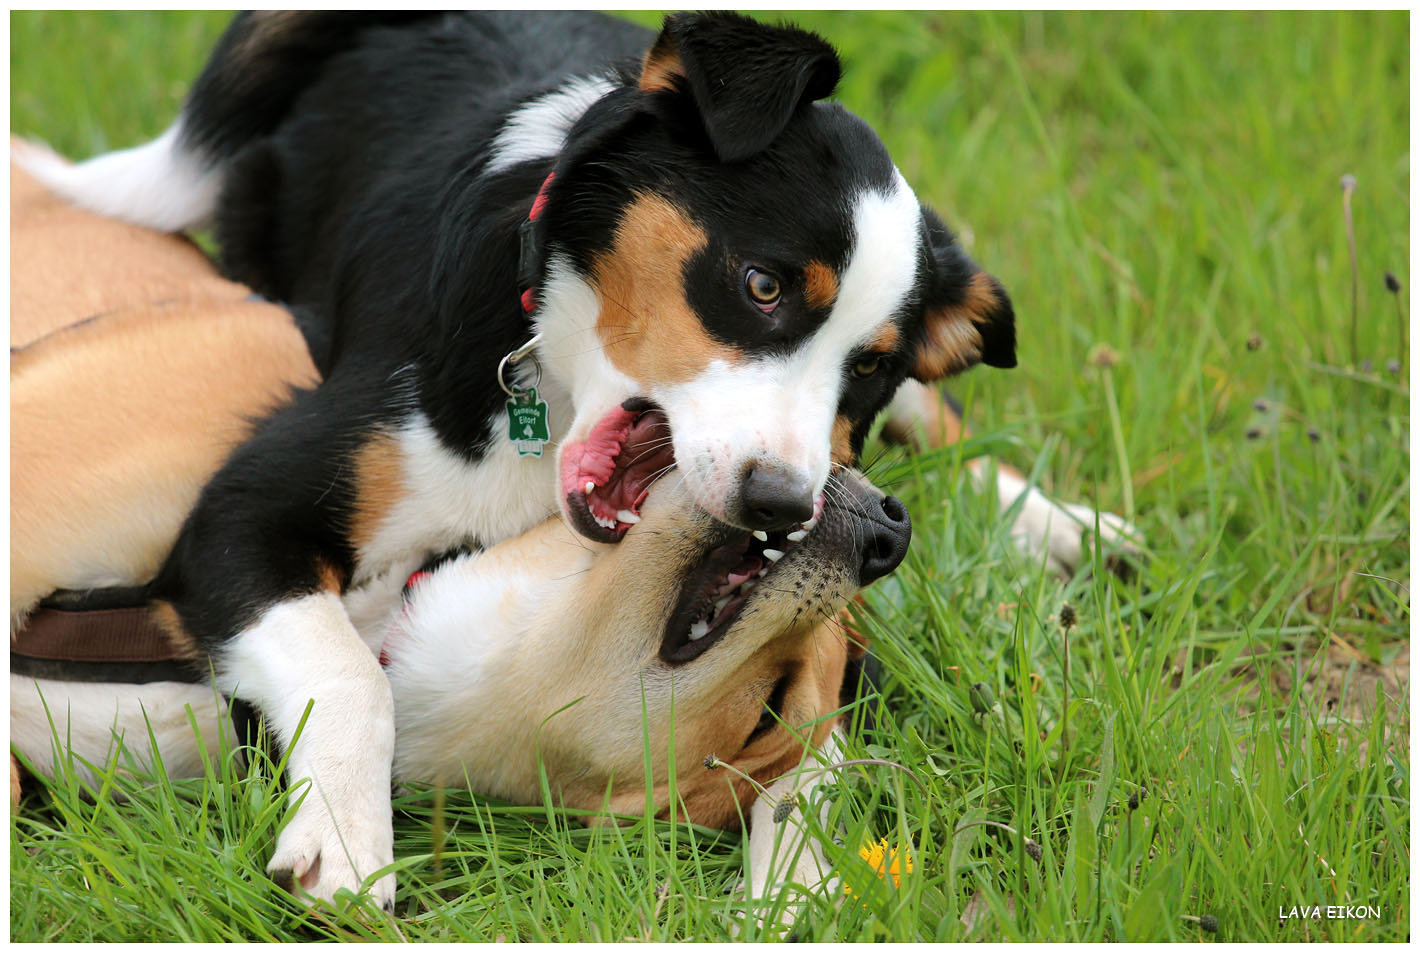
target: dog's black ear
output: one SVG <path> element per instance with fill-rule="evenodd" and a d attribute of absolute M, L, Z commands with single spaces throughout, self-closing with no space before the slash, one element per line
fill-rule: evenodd
<path fill-rule="evenodd" d="M 923 208 L 927 278 L 923 329 L 910 376 L 928 383 L 980 363 L 1002 368 L 1016 367 L 1014 311 L 1009 297 L 997 279 L 979 268 L 933 211 Z"/>
<path fill-rule="evenodd" d="M 729 163 L 744 160 L 767 148 L 783 130 L 801 104 L 828 97 L 839 80 L 840 66 L 835 50 L 819 36 L 795 28 L 767 25 L 739 15 L 726 13 L 676 14 L 666 18 L 662 32 L 644 59 L 639 87 L 646 92 L 672 92 L 690 95 L 718 158 Z"/>

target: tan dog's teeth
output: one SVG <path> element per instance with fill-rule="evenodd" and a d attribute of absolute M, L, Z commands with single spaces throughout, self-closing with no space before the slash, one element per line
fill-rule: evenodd
<path fill-rule="evenodd" d="M 772 563 L 777 563 L 786 554 L 783 552 L 775 549 L 767 548 L 763 550 L 762 555 Z"/>
<path fill-rule="evenodd" d="M 691 641 L 697 640 L 708 634 L 709 628 L 708 622 L 702 620 L 698 620 L 691 625 L 689 633 L 689 637 Z"/>
<path fill-rule="evenodd" d="M 808 532 L 807 530 L 798 530 L 787 534 L 786 538 L 790 542 L 796 543 L 801 541 L 807 536 Z"/>
<path fill-rule="evenodd" d="M 629 510 L 624 509 L 618 511 L 616 515 L 618 520 L 624 523 L 633 525 L 640 522 L 640 517 Z"/>
<path fill-rule="evenodd" d="M 756 539 L 762 542 L 767 542 L 769 537 L 768 537 L 767 533 L 761 530 L 755 530 L 752 534 Z"/>
<path fill-rule="evenodd" d="M 596 484 L 592 481 L 588 481 L 585 485 L 585 494 L 589 495 L 595 490 Z"/>

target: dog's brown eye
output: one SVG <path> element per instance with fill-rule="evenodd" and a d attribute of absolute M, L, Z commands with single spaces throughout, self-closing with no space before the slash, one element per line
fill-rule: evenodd
<path fill-rule="evenodd" d="M 870 377 L 879 370 L 883 359 L 877 355 L 872 355 L 859 359 L 852 368 L 853 376 L 858 379 L 865 379 Z"/>
<path fill-rule="evenodd" d="M 751 268 L 746 275 L 746 289 L 758 308 L 767 313 L 777 305 L 781 296 L 781 289 L 780 282 L 770 274 Z"/>

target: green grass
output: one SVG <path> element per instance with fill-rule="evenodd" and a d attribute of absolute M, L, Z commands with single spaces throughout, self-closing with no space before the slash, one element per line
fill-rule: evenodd
<path fill-rule="evenodd" d="M 1386 292 L 1385 271 L 1409 288 L 1409 14 L 927 14 L 793 13 L 839 45 L 848 69 L 839 96 L 878 128 L 906 176 L 1010 290 L 1018 308 L 1020 369 L 974 372 L 955 385 L 981 435 L 966 448 L 913 458 L 872 446 L 873 473 L 909 503 L 916 535 L 907 563 L 871 591 L 868 628 L 888 675 L 880 726 L 853 752 L 903 763 L 926 787 L 882 768 L 844 780 L 830 848 L 860 899 L 817 898 L 798 930 L 810 940 L 1190 940 L 1209 937 L 1191 917 L 1216 917 L 1219 941 L 1399 940 L 1409 936 L 1409 690 L 1377 681 L 1409 647 L 1409 297 Z M 262 870 L 280 819 L 270 782 L 220 766 L 198 781 L 123 782 L 87 801 L 69 781 L 28 796 L 11 830 L 11 933 L 13 940 L 304 939 L 314 938 L 591 940 L 727 938 L 741 863 L 738 837 L 646 820 L 592 827 L 553 809 L 504 806 L 454 791 L 445 796 L 442 854 L 433 857 L 435 796 L 419 792 L 397 801 L 397 855 L 402 863 L 397 926 L 311 920 L 265 882 Z M 222 23 L 221 15 L 11 14 L 12 128 L 77 156 L 141 141 L 165 127 Z M 1131 582 L 1085 569 L 1065 583 L 1047 576 L 1008 545 L 1005 519 L 961 477 L 964 457 L 987 449 L 1033 474 L 1048 491 L 1131 516 L 1148 536 L 1149 553 Z M 866 874 L 855 849 L 865 834 L 913 843 L 914 872 L 897 889 Z M 1334 904 L 1379 906 L 1379 920 L 1278 920 L 1278 907 Z M 1340 177 L 1351 173 L 1360 303 L 1355 313 Z M 1078 610 L 1066 665 L 1059 610 L 1066 600 Z M 975 714 L 967 686 L 990 685 L 998 707 Z M 1037 863 L 1015 835 L 977 820 L 1006 824 L 1043 846 Z M 1101 344 L 1118 355 L 1113 367 L 1096 366 Z"/>

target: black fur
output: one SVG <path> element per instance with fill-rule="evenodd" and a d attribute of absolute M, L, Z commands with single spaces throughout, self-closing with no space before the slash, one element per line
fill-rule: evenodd
<path fill-rule="evenodd" d="M 762 152 L 779 136 L 800 106 L 829 96 L 839 79 L 840 67 L 835 51 L 819 37 L 799 30 L 762 26 L 739 16 L 700 17 L 682 14 L 668 17 L 654 53 L 675 54 L 686 73 L 682 89 L 695 99 L 697 116 L 719 160 L 728 163 L 740 162 Z"/>

